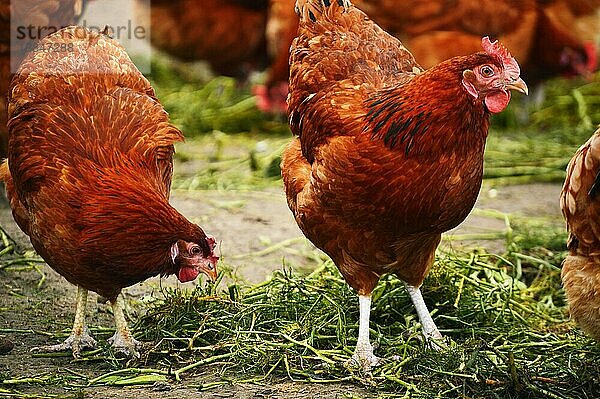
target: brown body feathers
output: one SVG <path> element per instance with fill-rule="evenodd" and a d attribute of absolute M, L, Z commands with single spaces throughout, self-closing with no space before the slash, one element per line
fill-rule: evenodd
<path fill-rule="evenodd" d="M 72 26 L 42 40 L 42 48 L 50 48 L 49 44 L 62 44 L 63 51 L 35 51 L 26 56 L 12 83 L 9 100 L 9 171 L 5 166 L 3 175 L 16 222 L 29 236 L 34 247 L 47 263 L 72 283 L 111 299 L 115 298 L 122 288 L 156 275 L 176 273 L 171 251 L 173 244 L 179 240 L 201 243 L 207 257 L 212 251 L 201 228 L 189 222 L 168 203 L 172 169 L 173 142 L 184 140 L 181 132 L 169 123 L 168 116 L 156 98 L 150 84 L 138 71 L 120 45 L 109 37 Z"/>
<path fill-rule="evenodd" d="M 442 233 L 458 225 L 473 207 L 481 184 L 484 148 L 489 114 L 480 98 L 475 101 L 461 85 L 462 71 L 493 60 L 486 52 L 454 58 L 424 72 L 410 52 L 395 38 L 387 34 L 347 1 L 297 1 L 301 27 L 291 49 L 291 66 L 289 108 L 291 129 L 297 136 L 283 153 L 282 170 L 289 206 L 306 236 L 333 259 L 350 285 L 363 295 L 370 293 L 383 273 L 394 272 L 411 285 L 420 286 L 429 269 Z"/>
<path fill-rule="evenodd" d="M 74 24 L 80 16 L 88 0 L 0 0 L 0 157 L 4 159 L 7 155 L 8 133 L 6 125 L 7 121 L 7 106 L 6 99 L 9 86 L 12 76 L 11 63 L 14 69 L 19 65 L 28 51 L 32 49 L 31 45 L 43 35 L 50 33 L 55 29 Z M 27 34 L 28 40 L 11 40 L 11 34 L 19 36 L 19 31 L 13 33 L 10 29 L 20 29 Z M 27 29 L 31 28 L 31 34 Z"/>
<path fill-rule="evenodd" d="M 562 278 L 572 317 L 589 335 L 600 341 L 600 177 L 600 130 L 597 130 L 594 134 L 577 152 L 569 164 L 560 202 L 563 214 L 566 220 L 569 233 L 568 246 L 569 254 L 565 260 L 562 271 Z"/>

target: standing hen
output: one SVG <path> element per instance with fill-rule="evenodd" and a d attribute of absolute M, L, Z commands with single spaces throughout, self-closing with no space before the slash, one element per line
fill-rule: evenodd
<path fill-rule="evenodd" d="M 561 195 L 560 202 L 563 214 L 566 220 L 569 233 L 567 245 L 569 253 L 564 262 L 562 269 L 562 279 L 569 304 L 571 317 L 591 336 L 600 342 L 600 128 L 594 134 L 577 152 L 568 165 L 566 178 Z"/>
<path fill-rule="evenodd" d="M 442 233 L 458 225 L 472 209 L 482 181 L 483 155 L 490 114 L 502 111 L 510 100 L 510 88 L 527 94 L 527 87 L 521 78 L 518 64 L 505 48 L 484 38 L 482 42 L 485 52 L 453 58 L 423 72 L 409 51 L 395 38 L 387 34 L 347 0 L 297 0 L 296 7 L 300 20 L 298 35 L 291 48 L 290 71 L 289 121 L 296 138 L 285 148 L 281 166 L 288 204 L 304 234 L 331 257 L 348 283 L 359 295 L 360 321 L 358 339 L 353 361 L 367 369 L 379 362 L 369 341 L 369 320 L 371 293 L 383 273 L 395 273 L 404 281 L 419 316 L 426 340 L 439 340 L 441 336 L 428 312 L 419 289 L 432 264 Z"/>
<path fill-rule="evenodd" d="M 105 35 L 91 32 L 81 27 L 69 27 L 47 37 L 26 57 L 12 81 L 9 99 L 9 154 L 0 174 L 7 187 L 7 193 L 16 223 L 29 237 L 35 249 L 53 269 L 78 287 L 77 304 L 74 326 L 70 337 L 62 344 L 41 348 L 47 351 L 71 350 L 76 358 L 83 348 L 96 346 L 85 325 L 85 308 L 89 289 L 111 301 L 117 330 L 112 339 L 113 347 L 127 355 L 136 354 L 138 345 L 129 332 L 122 308 L 121 289 L 153 276 L 176 274 L 181 282 L 194 280 L 201 271 L 214 279 L 216 274 L 215 240 L 185 218 L 168 203 L 172 171 L 173 143 L 183 139 L 181 132 L 169 123 L 167 114 L 159 103 L 149 82 L 141 75 L 120 45 Z"/>

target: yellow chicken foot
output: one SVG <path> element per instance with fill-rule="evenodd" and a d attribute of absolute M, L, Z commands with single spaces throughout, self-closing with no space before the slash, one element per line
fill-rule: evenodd
<path fill-rule="evenodd" d="M 139 358 L 140 356 L 139 350 L 143 346 L 140 342 L 134 339 L 128 327 L 123 310 L 124 306 L 124 302 L 122 296 L 118 295 L 114 301 L 111 301 L 111 305 L 113 312 L 116 328 L 116 332 L 108 341 L 112 346 L 116 352 L 125 356 Z"/>
<path fill-rule="evenodd" d="M 370 295 L 366 296 L 359 295 L 359 331 L 356 348 L 354 353 L 350 360 L 348 365 L 362 368 L 365 372 L 369 372 L 371 368 L 380 365 L 383 361 L 373 353 L 373 347 L 370 342 L 369 335 L 371 297 Z"/>
<path fill-rule="evenodd" d="M 73 357 L 75 358 L 79 358 L 83 349 L 96 349 L 96 341 L 91 335 L 85 323 L 85 317 L 88 291 L 82 287 L 78 286 L 76 310 L 73 328 L 69 337 L 61 344 L 31 348 L 31 351 L 38 353 L 72 351 Z"/>
<path fill-rule="evenodd" d="M 427 308 L 419 288 L 405 283 L 405 286 L 416 310 L 422 327 L 422 332 L 426 342 L 431 349 L 438 350 L 446 349 L 444 338 L 437 328 Z"/>

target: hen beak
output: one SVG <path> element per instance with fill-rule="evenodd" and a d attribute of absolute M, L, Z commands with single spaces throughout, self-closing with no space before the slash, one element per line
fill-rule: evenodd
<path fill-rule="evenodd" d="M 218 274 L 217 270 L 216 263 L 212 263 L 212 261 L 209 261 L 204 270 L 204 271 L 207 276 L 213 283 L 216 281 Z"/>
<path fill-rule="evenodd" d="M 526 95 L 528 95 L 528 88 L 525 82 L 520 78 L 517 79 L 517 80 L 506 85 L 506 88 L 509 89 L 516 90 Z"/>
<path fill-rule="evenodd" d="M 219 257 L 215 256 L 216 255 L 212 255 L 207 258 L 205 258 L 201 261 L 204 263 L 200 268 L 200 271 L 204 273 L 212 282 L 216 282 L 218 274 L 217 264 Z"/>

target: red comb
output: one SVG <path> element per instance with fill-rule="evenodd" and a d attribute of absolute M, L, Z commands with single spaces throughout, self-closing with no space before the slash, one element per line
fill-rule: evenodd
<path fill-rule="evenodd" d="M 485 52 L 491 56 L 495 58 L 503 64 L 505 70 L 509 71 L 513 75 L 519 76 L 520 72 L 520 69 L 518 64 L 509 51 L 501 44 L 497 41 L 491 42 L 488 36 L 482 38 L 482 46 Z"/>
<path fill-rule="evenodd" d="M 496 40 L 495 42 L 491 42 L 488 36 L 482 38 L 482 46 L 485 52 L 492 56 L 496 57 L 502 61 L 508 60 L 513 58 L 509 51 L 502 45 Z"/>

